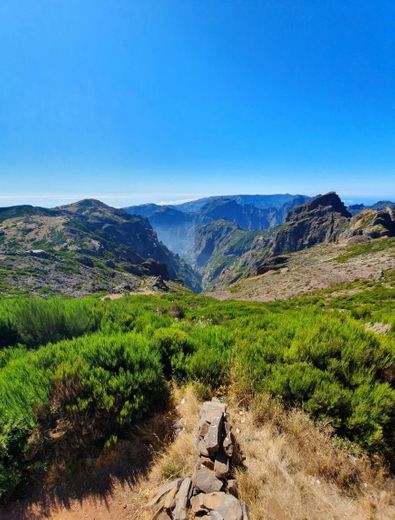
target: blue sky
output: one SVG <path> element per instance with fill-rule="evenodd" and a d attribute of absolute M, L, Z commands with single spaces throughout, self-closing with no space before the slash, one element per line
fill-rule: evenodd
<path fill-rule="evenodd" d="M 347 201 L 395 197 L 395 1 L 335 0 L 1 0 L 0 11 L 0 205 L 27 203 L 51 205 L 92 196 L 117 206 L 142 202 L 183 200 L 211 194 L 291 192 L 313 194 L 336 189 Z"/>

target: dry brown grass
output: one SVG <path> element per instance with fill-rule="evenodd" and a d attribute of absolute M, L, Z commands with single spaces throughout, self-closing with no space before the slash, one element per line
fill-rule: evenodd
<path fill-rule="evenodd" d="M 339 447 L 328 426 L 314 424 L 305 413 L 296 409 L 287 412 L 279 401 L 263 396 L 248 403 L 248 409 L 241 406 L 233 394 L 227 407 L 235 436 L 244 459 L 244 466 L 236 469 L 235 474 L 238 483 L 240 498 L 246 501 L 250 508 L 251 520 L 345 520 L 384 520 L 395 519 L 394 482 L 386 474 L 380 461 L 371 461 L 360 453 L 356 458 L 349 450 Z M 183 477 L 192 475 L 195 462 L 195 442 L 200 394 L 193 386 L 174 390 L 175 403 L 184 429 L 154 460 L 149 473 L 139 481 L 136 492 L 136 519 L 151 520 L 152 514 L 143 507 L 156 493 L 163 483 L 179 476 Z"/>
<path fill-rule="evenodd" d="M 235 470 L 240 498 L 248 504 L 252 520 L 384 520 L 395 519 L 394 483 L 387 475 L 379 461 L 373 462 L 361 455 L 353 456 L 349 450 L 339 447 L 327 425 L 315 425 L 301 410 L 285 410 L 279 401 L 265 396 L 253 400 L 233 387 L 228 405 L 230 420 L 244 463 Z M 109 467 L 115 468 L 120 460 L 141 461 L 142 471 L 130 481 L 121 482 L 114 472 L 112 490 L 104 502 L 93 495 L 75 503 L 65 509 L 60 508 L 52 509 L 50 513 L 33 516 L 11 518 L 50 518 L 54 520 L 78 520 L 82 518 L 95 518 L 99 520 L 152 520 L 152 512 L 146 509 L 146 505 L 164 483 L 177 477 L 192 476 L 196 458 L 196 435 L 199 405 L 202 400 L 211 397 L 197 385 L 173 389 L 173 403 L 166 415 L 154 418 L 140 434 L 141 444 L 120 446 L 101 455 L 90 470 L 106 475 Z M 153 456 L 147 469 L 144 463 L 147 443 Z M 171 424 L 176 420 L 180 431 L 173 441 Z M 136 452 L 129 454 L 133 446 Z"/>
<path fill-rule="evenodd" d="M 240 279 L 233 286 L 220 288 L 211 294 L 220 300 L 229 299 L 249 301 L 258 301 L 285 300 L 294 296 L 358 280 L 377 280 L 382 271 L 395 269 L 395 248 L 393 244 L 385 251 L 374 251 L 357 256 L 350 257 L 344 262 L 340 263 L 335 259 L 346 252 L 348 247 L 347 241 L 342 243 L 321 244 L 289 255 L 287 266 L 279 271 L 270 271 L 264 274 Z"/>
<path fill-rule="evenodd" d="M 314 425 L 306 414 L 299 410 L 285 411 L 279 402 L 262 396 L 259 401 L 252 402 L 248 410 L 241 409 L 233 402 L 229 408 L 237 439 L 245 457 L 243 469 L 238 469 L 236 473 L 241 498 L 249 504 L 252 520 L 319 519 L 368 519 L 387 520 L 395 517 L 394 482 L 386 476 L 382 465 L 378 462 L 374 464 L 362 455 L 354 457 L 348 451 L 337 446 L 328 427 Z"/>
<path fill-rule="evenodd" d="M 192 385 L 187 387 L 174 389 L 174 398 L 176 409 L 179 415 L 177 427 L 181 428 L 173 443 L 169 444 L 163 452 L 157 454 L 153 461 L 150 471 L 138 481 L 137 492 L 138 502 L 141 506 L 136 511 L 136 519 L 145 520 L 151 520 L 152 516 L 151 512 L 146 510 L 144 506 L 155 496 L 159 489 L 166 481 L 170 481 L 178 477 L 187 477 L 192 475 L 196 461 L 196 433 L 198 422 L 199 401 Z"/>

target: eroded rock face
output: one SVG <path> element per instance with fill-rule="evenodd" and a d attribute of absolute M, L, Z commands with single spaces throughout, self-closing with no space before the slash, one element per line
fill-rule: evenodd
<path fill-rule="evenodd" d="M 378 211 L 371 209 L 365 210 L 352 218 L 349 228 L 341 235 L 341 238 L 349 239 L 353 238 L 368 239 L 372 239 L 395 236 L 395 211 L 392 207 L 387 207 Z"/>
<path fill-rule="evenodd" d="M 295 208 L 289 212 L 285 224 L 278 232 L 274 240 L 271 250 L 271 256 L 275 256 L 285 252 L 295 252 L 315 245 L 321 243 L 334 241 L 347 226 L 350 220 L 351 215 L 347 210 L 343 203 L 336 193 L 331 192 L 324 195 L 320 195 L 311 199 L 304 204 Z"/>

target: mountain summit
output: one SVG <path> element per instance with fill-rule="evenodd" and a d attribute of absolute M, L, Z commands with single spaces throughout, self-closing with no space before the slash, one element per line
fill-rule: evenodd
<path fill-rule="evenodd" d="M 286 219 L 286 223 L 276 236 L 272 249 L 274 255 L 284 252 L 291 252 L 300 250 L 314 245 L 320 243 L 332 240 L 344 229 L 351 215 L 339 197 L 335 192 L 330 192 L 324 195 L 319 195 L 290 211 Z"/>

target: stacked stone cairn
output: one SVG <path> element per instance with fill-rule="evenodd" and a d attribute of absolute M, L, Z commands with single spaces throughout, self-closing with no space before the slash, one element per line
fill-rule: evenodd
<path fill-rule="evenodd" d="M 237 498 L 237 492 L 236 481 L 231 477 L 235 446 L 230 425 L 227 419 L 226 406 L 218 400 L 214 400 L 204 402 L 200 410 L 200 416 L 197 440 L 197 462 L 192 478 L 178 478 L 162 487 L 160 491 L 148 506 L 153 512 L 153 520 L 186 520 L 192 518 L 197 518 L 209 520 L 250 520 L 246 504 Z"/>

